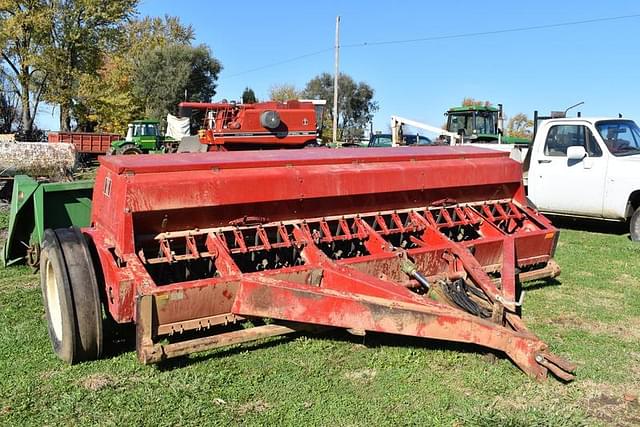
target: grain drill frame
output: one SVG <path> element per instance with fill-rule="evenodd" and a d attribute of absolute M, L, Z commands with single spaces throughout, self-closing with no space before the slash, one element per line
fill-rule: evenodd
<path fill-rule="evenodd" d="M 101 159 L 94 190 L 91 226 L 81 230 L 48 231 L 44 244 L 41 272 L 50 333 L 57 355 L 70 362 L 100 357 L 102 350 L 102 303 L 117 323 L 136 323 L 136 351 L 142 363 L 152 363 L 189 353 L 296 331 L 315 325 L 346 328 L 357 335 L 372 331 L 474 344 L 504 352 L 521 370 L 541 381 L 549 370 L 563 380 L 571 380 L 576 366 L 549 352 L 547 345 L 529 331 L 520 318 L 516 281 L 556 276 L 560 271 L 552 259 L 559 232 L 546 219 L 526 205 L 519 165 L 500 152 L 465 146 L 365 150 L 359 149 L 205 153 L 164 156 L 118 156 Z M 244 329 L 235 327 L 246 320 L 272 318 L 274 322 Z"/>

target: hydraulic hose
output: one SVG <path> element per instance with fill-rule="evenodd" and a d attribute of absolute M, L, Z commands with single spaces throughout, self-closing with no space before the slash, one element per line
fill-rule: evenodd
<path fill-rule="evenodd" d="M 404 258 L 401 263 L 401 268 L 403 272 L 420 283 L 424 288 L 429 289 L 431 285 L 426 277 L 421 273 L 417 269 L 417 268 L 413 262 L 406 258 Z"/>

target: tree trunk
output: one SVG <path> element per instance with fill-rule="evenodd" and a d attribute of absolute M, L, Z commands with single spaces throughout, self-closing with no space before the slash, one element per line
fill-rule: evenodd
<path fill-rule="evenodd" d="M 24 134 L 29 135 L 32 133 L 33 127 L 33 118 L 31 114 L 30 95 L 30 91 L 29 70 L 23 68 L 22 72 L 23 72 L 22 78 L 20 80 L 20 95 L 22 107 L 22 112 L 21 127 Z"/>
<path fill-rule="evenodd" d="M 65 103 L 60 104 L 60 132 L 71 132 L 71 122 L 70 103 L 65 102 Z"/>

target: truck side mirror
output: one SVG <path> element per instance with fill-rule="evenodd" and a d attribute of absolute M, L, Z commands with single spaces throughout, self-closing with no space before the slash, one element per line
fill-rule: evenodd
<path fill-rule="evenodd" d="M 571 146 L 567 148 L 567 157 L 569 160 L 580 161 L 584 159 L 587 155 L 585 148 L 582 146 Z"/>

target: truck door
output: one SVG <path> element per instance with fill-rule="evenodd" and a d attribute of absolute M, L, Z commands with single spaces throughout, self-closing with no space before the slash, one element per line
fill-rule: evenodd
<path fill-rule="evenodd" d="M 558 124 L 550 127 L 542 150 L 538 149 L 534 156 L 528 178 L 529 186 L 529 196 L 539 209 L 543 211 L 599 217 L 602 215 L 607 160 L 590 129 L 586 126 L 581 124 Z M 581 160 L 571 160 L 567 158 L 567 149 L 571 146 L 583 146 L 588 156 Z"/>

